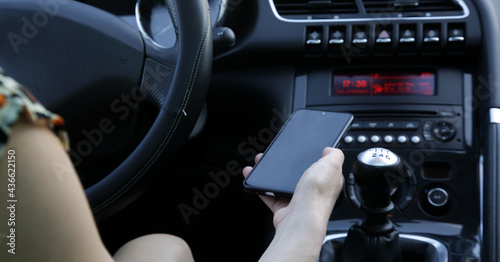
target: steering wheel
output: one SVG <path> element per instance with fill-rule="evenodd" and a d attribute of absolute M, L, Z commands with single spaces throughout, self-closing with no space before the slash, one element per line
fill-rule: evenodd
<path fill-rule="evenodd" d="M 167 48 L 157 45 L 119 17 L 96 8 L 72 0 L 2 0 L 0 4 L 0 35 L 3 39 L 0 43 L 0 66 L 11 76 L 24 85 L 49 109 L 62 115 L 69 125 L 78 122 L 78 117 L 97 107 L 109 107 L 110 102 L 124 95 L 138 101 L 148 100 L 156 106 L 159 112 L 151 127 L 140 143 L 121 164 L 103 179 L 85 190 L 94 215 L 98 220 L 107 217 L 133 201 L 152 175 L 151 170 L 160 162 L 170 161 L 188 138 L 205 100 L 212 63 L 212 45 L 210 15 L 207 0 L 165 0 L 177 38 L 175 46 Z M 109 119 L 104 119 L 98 123 L 105 130 L 111 130 Z M 73 151 L 83 148 L 86 144 L 71 145 Z"/>

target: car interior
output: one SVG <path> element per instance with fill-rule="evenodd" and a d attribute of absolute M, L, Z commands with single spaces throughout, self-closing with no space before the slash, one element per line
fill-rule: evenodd
<path fill-rule="evenodd" d="M 345 155 L 343 170 L 345 185 L 331 215 L 319 261 L 396 261 L 387 254 L 400 253 L 403 261 L 500 261 L 500 118 L 500 0 L 119 0 L 1 0 L 0 7 L 0 67 L 25 86 L 49 109 L 65 118 L 71 141 L 70 156 L 82 182 L 104 243 L 111 255 L 127 241 L 151 233 L 169 233 L 183 238 L 190 246 L 196 261 L 257 261 L 274 237 L 272 214 L 256 195 L 244 192 L 242 167 L 254 165 L 255 156 L 266 149 L 291 114 L 300 108 L 351 113 L 355 119 L 338 146 Z M 378 176 L 377 181 L 361 179 L 379 172 L 381 168 L 360 168 L 371 153 L 375 157 L 401 159 L 395 177 Z M 372 233 L 389 224 L 397 228 L 397 241 L 374 239 Z M 373 193 L 381 188 L 387 199 L 380 206 Z M 379 258 L 362 257 L 364 248 L 372 248 Z M 357 236 L 353 224 L 367 225 Z M 376 185 L 383 180 L 392 187 Z"/>

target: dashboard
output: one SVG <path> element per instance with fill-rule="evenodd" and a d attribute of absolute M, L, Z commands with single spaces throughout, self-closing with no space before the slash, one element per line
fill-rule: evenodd
<path fill-rule="evenodd" d="M 396 208 L 390 215 L 405 240 L 417 238 L 441 251 L 439 261 L 487 260 L 483 253 L 491 254 L 484 242 L 485 226 L 485 181 L 483 119 L 492 95 L 490 68 L 485 65 L 487 49 L 493 40 L 484 36 L 492 33 L 484 29 L 484 17 L 485 1 L 424 1 L 373 1 L 369 0 L 321 1 L 268 0 L 242 4 L 240 17 L 231 17 L 232 12 L 227 12 L 228 18 L 224 26 L 233 28 L 237 37 L 237 44 L 216 56 L 212 87 L 214 93 L 225 98 L 239 90 L 246 95 L 236 96 L 243 105 L 225 101 L 238 110 L 242 118 L 251 118 L 252 112 L 285 108 L 290 112 L 302 108 L 349 112 L 355 115 L 354 124 L 340 146 L 346 157 L 343 169 L 346 183 L 345 189 L 331 216 L 321 261 L 332 261 L 350 226 L 364 218 L 361 208 L 364 197 L 351 172 L 354 160 L 361 151 L 374 147 L 388 148 L 401 156 L 406 170 L 402 185 L 391 195 Z M 274 116 L 262 114 L 270 120 Z M 261 126 L 265 127 L 267 122 L 263 120 Z"/>

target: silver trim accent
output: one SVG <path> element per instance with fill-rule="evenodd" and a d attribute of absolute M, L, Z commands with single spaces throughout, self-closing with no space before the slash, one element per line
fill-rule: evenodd
<path fill-rule="evenodd" d="M 399 41 L 399 42 L 404 43 L 411 43 L 415 42 L 415 38 L 401 38 Z"/>
<path fill-rule="evenodd" d="M 138 0 L 135 7 L 135 14 L 137 25 L 141 34 L 144 38 L 148 40 L 156 46 L 162 48 L 168 48 L 158 43 L 153 39 L 152 39 L 142 26 L 140 13 L 139 10 L 139 5 L 141 0 Z"/>
<path fill-rule="evenodd" d="M 354 44 L 364 44 L 368 42 L 368 40 L 366 39 L 353 39 L 352 42 Z"/>
<path fill-rule="evenodd" d="M 422 236 L 407 234 L 400 234 L 399 237 L 405 239 L 410 239 L 418 241 L 427 243 L 433 246 L 436 250 L 438 254 L 438 261 L 441 262 L 448 262 L 448 258 L 449 254 L 447 249 L 445 245 L 440 242 L 431 238 L 426 237 Z M 333 234 L 325 236 L 323 243 L 324 244 L 328 241 L 337 239 L 345 237 L 347 237 L 347 233 L 336 233 L 338 234 Z"/>
<path fill-rule="evenodd" d="M 483 212 L 484 214 L 484 198 L 483 194 L 484 190 L 484 156 L 482 153 L 479 158 L 479 194 L 480 206 L 479 204 L 480 210 L 480 216 L 479 235 L 479 239 L 480 245 L 482 248 L 483 244 L 483 235 L 484 229 L 483 225 L 484 217 Z"/>
<path fill-rule="evenodd" d="M 427 195 L 427 199 L 430 204 L 436 207 L 441 207 L 447 204 L 449 197 L 448 193 L 443 189 L 441 188 L 434 188 L 430 190 Z M 436 191 L 439 191 L 443 193 L 445 197 L 445 200 L 441 203 L 435 203 L 431 198 L 431 194 Z"/>
<path fill-rule="evenodd" d="M 424 37 L 424 42 L 439 42 L 440 40 L 440 38 L 438 37 L 426 37 L 425 39 Z"/>
<path fill-rule="evenodd" d="M 465 40 L 465 38 L 460 36 L 457 36 L 453 37 L 449 37 L 448 40 L 450 42 L 464 42 Z"/>
<path fill-rule="evenodd" d="M 429 16 L 423 17 L 392 17 L 386 18 L 388 17 L 370 18 L 345 18 L 323 19 L 292 19 L 284 18 L 279 15 L 274 4 L 273 0 L 269 0 L 270 7 L 273 13 L 277 19 L 284 22 L 297 23 L 305 23 L 328 22 L 354 22 L 377 21 L 388 21 L 422 20 L 445 19 L 462 19 L 467 17 L 470 15 L 470 11 L 468 7 L 463 0 L 455 0 L 462 8 L 464 14 L 459 16 L 437 16 L 433 17 Z"/>
<path fill-rule="evenodd" d="M 342 39 L 330 39 L 329 42 L 329 44 L 333 45 L 334 44 L 343 44 L 344 42 L 344 40 Z"/>
<path fill-rule="evenodd" d="M 490 119 L 490 123 L 494 123 L 499 124 L 500 122 L 500 108 L 491 108 L 489 109 Z"/>
<path fill-rule="evenodd" d="M 309 39 L 311 40 L 307 40 L 306 43 L 306 44 L 311 45 L 317 45 L 321 44 L 322 41 L 319 39 Z"/>
<path fill-rule="evenodd" d="M 392 40 L 389 38 L 378 38 L 377 40 L 376 38 L 376 43 L 391 43 Z"/>

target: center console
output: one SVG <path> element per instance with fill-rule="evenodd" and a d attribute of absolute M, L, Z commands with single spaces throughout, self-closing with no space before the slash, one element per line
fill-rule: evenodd
<path fill-rule="evenodd" d="M 365 199 L 365 195 L 355 181 L 352 171 L 354 161 L 359 153 L 369 148 L 380 147 L 389 149 L 400 156 L 405 170 L 403 176 L 391 178 L 401 185 L 390 194 L 395 207 L 389 216 L 400 232 L 401 242 L 417 238 L 421 243 L 440 251 L 437 257 L 447 258 L 439 261 L 461 261 L 465 258 L 479 259 L 480 225 L 478 166 L 479 155 L 474 146 L 478 135 L 473 133 L 473 115 L 475 103 L 473 93 L 473 76 L 457 68 L 380 68 L 315 68 L 295 77 L 294 109 L 304 107 L 314 109 L 349 112 L 355 116 L 354 123 L 340 146 L 345 155 L 343 170 L 345 178 L 345 189 L 332 214 L 322 256 L 341 245 L 350 227 L 356 223 L 360 223 L 365 216 L 361 207 Z"/>

